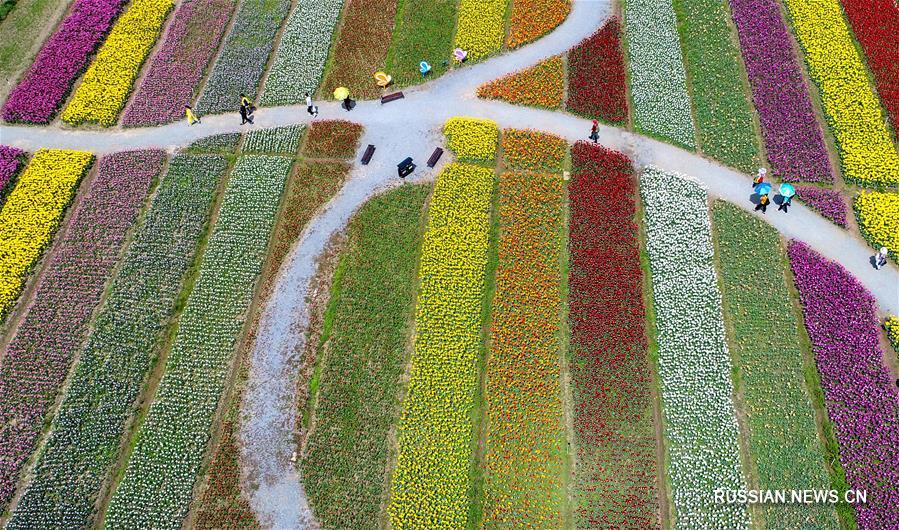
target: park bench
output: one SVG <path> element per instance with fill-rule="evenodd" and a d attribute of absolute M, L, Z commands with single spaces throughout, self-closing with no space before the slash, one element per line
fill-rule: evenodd
<path fill-rule="evenodd" d="M 369 144 L 363 154 L 361 161 L 362 165 L 367 165 L 370 161 L 375 151 L 375 145 Z"/>
<path fill-rule="evenodd" d="M 404 99 L 404 95 L 402 91 L 398 91 L 400 92 L 396 92 L 382 96 L 381 99 L 381 103 L 383 104 L 400 99 Z"/>
<path fill-rule="evenodd" d="M 442 156 L 443 152 L 443 148 L 437 147 L 432 154 L 428 160 L 426 165 L 430 168 L 433 168 Z"/>

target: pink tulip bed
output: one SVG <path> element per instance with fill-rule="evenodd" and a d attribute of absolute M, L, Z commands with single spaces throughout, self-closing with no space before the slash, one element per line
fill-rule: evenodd
<path fill-rule="evenodd" d="M 884 363 L 884 353 L 880 345 L 880 332 L 875 302 L 870 293 L 842 266 L 827 260 L 803 243 L 791 242 L 788 251 L 819 373 L 827 410 L 840 450 L 840 458 L 850 488 L 868 491 L 868 503 L 855 506 L 858 526 L 861 530 L 894 528 L 899 518 L 899 465 L 895 465 L 899 460 L 899 393 L 889 369 Z"/>
<path fill-rule="evenodd" d="M 127 126 L 154 125 L 171 122 L 184 117 L 184 105 L 190 104 L 206 69 L 216 52 L 222 36 L 236 4 L 233 0 L 187 0 L 180 5 L 175 13 L 163 40 L 151 63 L 148 71 L 124 115 L 123 124 Z"/>
<path fill-rule="evenodd" d="M 0 145 L 0 202 L 4 196 L 6 188 L 18 172 L 22 165 L 22 161 L 25 154 L 22 150 L 8 146 Z"/>
<path fill-rule="evenodd" d="M 796 186 L 796 197 L 802 202 L 839 226 L 843 227 L 847 227 L 847 206 L 840 192 L 830 189 L 813 186 Z"/>
<path fill-rule="evenodd" d="M 43 46 L 30 68 L 9 95 L 2 109 L 2 116 L 5 121 L 35 123 L 46 123 L 51 120 L 70 91 L 75 81 L 87 66 L 89 59 L 110 30 L 114 20 L 126 4 L 125 0 L 76 0 L 69 14 Z"/>
<path fill-rule="evenodd" d="M 11 498 L 22 467 L 33 450 L 44 421 L 68 372 L 74 354 L 86 334 L 91 315 L 103 292 L 105 284 L 116 263 L 127 232 L 134 222 L 149 190 L 151 181 L 160 170 L 165 156 L 162 151 L 120 152 L 100 160 L 96 175 L 73 213 L 68 228 L 64 230 L 34 291 L 33 298 L 4 353 L 0 377 L 0 466 L 0 504 L 5 505 Z"/>

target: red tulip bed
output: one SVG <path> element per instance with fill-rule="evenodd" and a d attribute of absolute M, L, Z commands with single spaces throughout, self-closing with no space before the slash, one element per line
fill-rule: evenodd
<path fill-rule="evenodd" d="M 359 124 L 343 120 L 313 121 L 307 132 L 302 152 L 305 157 L 326 159 L 337 158 L 350 158 L 354 155 L 364 128 Z"/>
<path fill-rule="evenodd" d="M 68 373 L 72 360 L 86 332 L 91 315 L 103 292 L 105 284 L 116 263 L 128 230 L 134 222 L 149 190 L 151 181 L 161 169 L 165 154 L 161 151 L 122 152 L 104 158 L 99 162 L 97 173 L 51 255 L 46 269 L 36 285 L 32 303 L 28 306 L 14 336 L 6 347 L 0 372 L 0 460 L 0 504 L 5 505 L 11 498 L 22 467 L 34 449 L 43 424 Z"/>
<path fill-rule="evenodd" d="M 860 530 L 893 529 L 899 519 L 899 465 L 895 465 L 899 460 L 899 395 L 894 378 L 884 361 L 884 352 L 880 346 L 880 333 L 875 301 L 869 292 L 842 266 L 827 260 L 803 243 L 791 242 L 788 252 L 805 317 L 805 323 L 813 349 L 829 418 L 833 424 L 841 462 L 850 488 L 868 491 L 867 503 L 855 507 L 858 526 Z"/>
<path fill-rule="evenodd" d="M 625 82 L 625 68 L 621 46 L 621 29 L 619 21 L 614 18 L 608 22 L 595 34 L 582 42 L 568 53 L 568 91 L 567 108 L 575 113 L 613 123 L 620 123 L 627 120 L 628 112 Z"/>
<path fill-rule="evenodd" d="M 637 189 L 630 160 L 622 154 L 579 141 L 572 149 L 573 174 L 569 187 L 571 214 L 569 233 L 570 261 L 569 285 L 575 441 L 577 452 L 576 482 L 577 528 L 621 528 L 648 529 L 661 527 L 652 398 L 653 378 L 648 358 L 638 228 L 635 222 Z"/>
<path fill-rule="evenodd" d="M 867 63 L 873 75 L 880 98 L 886 110 L 894 131 L 899 131 L 899 42 L 899 11 L 894 0 L 841 0 L 843 10 L 850 22 L 855 36 L 867 56 Z"/>
<path fill-rule="evenodd" d="M 562 401 L 560 320 L 561 308 L 561 255 L 562 246 L 564 183 L 559 173 L 507 172 L 499 180 L 499 214 L 500 234 L 491 330 L 491 350 L 487 363 L 486 409 L 485 504 L 484 525 L 488 527 L 531 528 L 561 528 L 563 523 L 566 436 Z"/>

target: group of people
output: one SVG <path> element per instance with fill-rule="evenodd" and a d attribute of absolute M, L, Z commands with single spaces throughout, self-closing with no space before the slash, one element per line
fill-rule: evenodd
<path fill-rule="evenodd" d="M 761 210 L 763 214 L 766 213 L 767 208 L 771 201 L 767 193 L 759 193 L 759 201 L 755 208 L 755 212 Z M 752 186 L 755 190 L 758 186 L 758 185 L 763 183 L 767 172 L 766 168 L 759 168 L 757 176 L 753 180 Z M 788 209 L 791 205 L 792 195 L 782 195 L 782 201 L 777 211 L 783 211 L 788 214 Z"/>
<path fill-rule="evenodd" d="M 254 120 L 252 116 L 256 108 L 252 101 L 245 94 L 241 93 L 240 96 L 240 104 L 239 111 L 241 118 L 241 125 L 248 123 L 252 124 Z M 195 123 L 200 123 L 200 118 L 197 117 L 190 105 L 185 105 L 185 114 L 189 125 L 193 125 Z"/>

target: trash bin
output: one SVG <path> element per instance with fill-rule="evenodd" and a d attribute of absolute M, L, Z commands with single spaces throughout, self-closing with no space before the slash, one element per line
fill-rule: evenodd
<path fill-rule="evenodd" d="M 398 169 L 398 174 L 400 178 L 404 178 L 413 172 L 416 167 L 411 157 L 408 157 L 397 165 Z"/>

